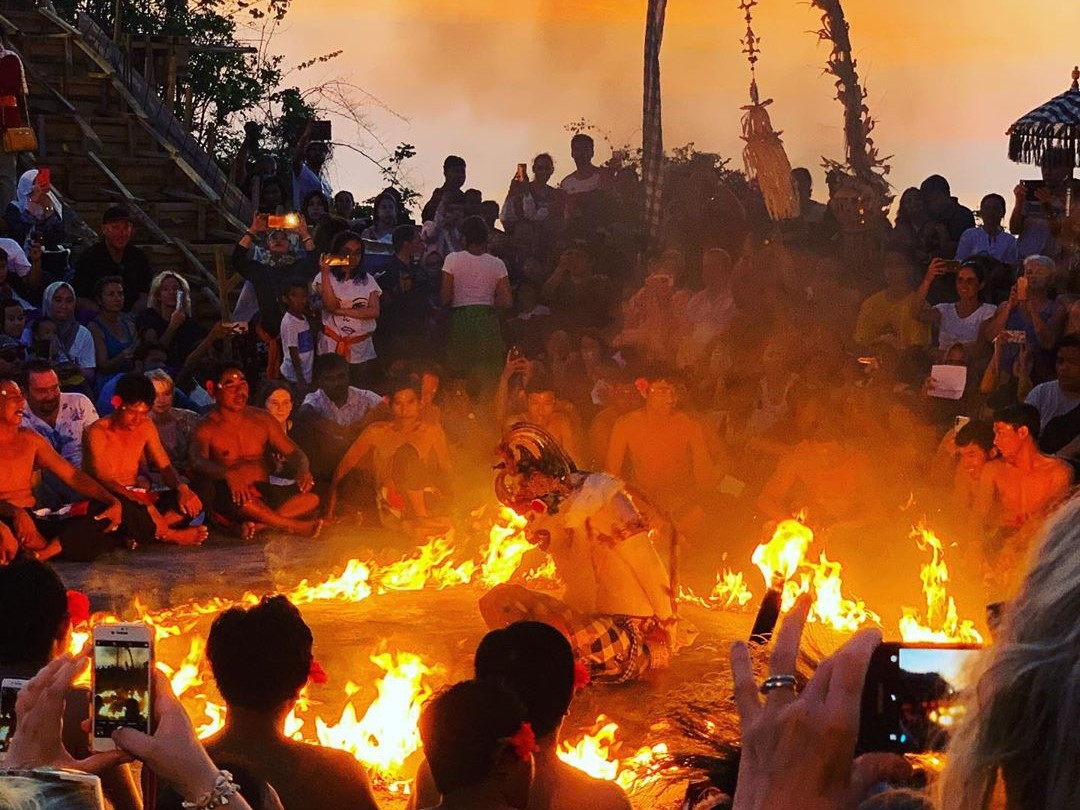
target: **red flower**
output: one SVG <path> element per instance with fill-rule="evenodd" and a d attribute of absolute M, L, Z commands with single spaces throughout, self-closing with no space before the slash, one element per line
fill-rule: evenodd
<path fill-rule="evenodd" d="M 328 676 L 316 659 L 313 658 L 310 665 L 308 678 L 311 683 L 321 685 L 327 683 L 328 679 Z"/>
<path fill-rule="evenodd" d="M 110 403 L 114 410 L 119 409 L 123 403 L 123 402 L 119 395 L 115 395 L 110 399 Z"/>
<path fill-rule="evenodd" d="M 640 396 L 644 398 L 647 396 L 650 384 L 648 379 L 641 377 L 634 380 L 634 385 Z"/>
<path fill-rule="evenodd" d="M 70 623 L 74 626 L 80 625 L 89 620 L 90 614 L 90 603 L 86 594 L 76 590 L 68 590 L 66 594 L 67 598 L 67 610 Z"/>
<path fill-rule="evenodd" d="M 575 692 L 588 686 L 591 682 L 591 675 L 589 670 L 581 661 L 575 661 L 574 666 L 573 688 Z"/>
<path fill-rule="evenodd" d="M 514 749 L 519 758 L 523 761 L 528 761 L 532 755 L 537 749 L 535 742 L 535 736 L 530 723 L 524 722 L 514 735 L 506 739 L 506 743 Z"/>

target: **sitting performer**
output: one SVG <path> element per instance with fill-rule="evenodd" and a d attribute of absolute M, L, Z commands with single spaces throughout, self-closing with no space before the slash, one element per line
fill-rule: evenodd
<path fill-rule="evenodd" d="M 481 599 L 480 610 L 489 627 L 498 628 L 523 619 L 544 622 L 557 628 L 569 639 L 577 658 L 590 668 L 592 677 L 618 683 L 643 676 L 648 670 L 665 668 L 676 645 L 676 613 L 669 575 L 651 540 L 651 533 L 639 505 L 621 480 L 605 473 L 580 472 L 551 435 L 536 426 L 519 424 L 509 432 L 499 450 L 504 460 L 494 486 L 499 500 L 527 519 L 526 536 L 533 543 L 549 553 L 566 588 L 562 601 L 515 585 L 498 586 Z"/>
<path fill-rule="evenodd" d="M 115 411 L 87 427 L 84 437 L 83 468 L 119 498 L 123 511 L 120 533 L 135 543 L 146 543 L 154 540 L 181 545 L 199 545 L 208 537 L 208 530 L 204 525 L 192 526 L 188 522 L 202 513 L 201 501 L 188 485 L 180 480 L 162 444 L 156 426 L 147 418 L 156 398 L 154 384 L 142 374 L 129 373 L 121 376 L 117 382 L 112 403 Z M 144 454 L 155 470 L 159 472 L 168 490 L 161 492 L 150 491 L 139 483 L 139 466 Z"/>
<path fill-rule="evenodd" d="M 431 514 L 433 503 L 449 484 L 451 468 L 446 436 L 441 426 L 420 420 L 420 391 L 412 381 L 398 383 L 389 398 L 393 420 L 376 422 L 367 427 L 353 443 L 335 469 L 326 515 L 333 516 L 339 484 L 359 465 L 366 463 L 374 475 L 378 508 L 381 522 L 389 527 L 398 522 L 421 531 L 445 532 L 450 525 Z"/>
<path fill-rule="evenodd" d="M 316 536 L 321 523 L 311 517 L 319 506 L 318 496 L 311 491 L 314 484 L 306 456 L 286 434 L 277 420 L 264 410 L 248 406 L 249 387 L 242 368 L 226 361 L 206 382 L 206 390 L 215 399 L 215 406 L 196 427 L 192 435 L 189 452 L 195 487 L 203 503 L 222 524 L 239 526 L 242 539 L 251 540 L 259 529 L 268 526 L 298 535 Z M 280 454 L 295 471 L 293 485 L 279 486 L 270 481 L 266 460 L 271 450 Z"/>
<path fill-rule="evenodd" d="M 5 461 L 0 467 L 0 518 L 13 532 L 19 544 L 27 553 L 44 560 L 59 555 L 62 559 L 88 561 L 115 547 L 116 538 L 107 534 L 115 529 L 121 518 L 121 506 L 114 496 L 86 474 L 70 465 L 36 432 L 21 425 L 28 406 L 19 385 L 10 379 L 0 379 L 0 457 Z M 47 510 L 38 510 L 31 488 L 35 471 L 49 471 L 64 485 L 104 509 L 92 517 L 86 502 L 67 506 L 51 514 Z"/>

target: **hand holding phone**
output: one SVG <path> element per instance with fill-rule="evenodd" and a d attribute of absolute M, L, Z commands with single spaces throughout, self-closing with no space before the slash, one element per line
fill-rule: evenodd
<path fill-rule="evenodd" d="M 0 684 L 0 753 L 6 752 L 9 748 L 11 739 L 16 729 L 16 701 L 20 690 L 29 682 L 23 679 L 13 679 L 5 678 Z"/>
<path fill-rule="evenodd" d="M 38 169 L 38 173 L 35 179 L 35 184 L 42 188 L 51 188 L 51 171 L 49 167 L 42 167 Z"/>
<path fill-rule="evenodd" d="M 112 739 L 113 732 L 121 728 L 131 728 L 150 734 L 151 680 L 153 665 L 153 651 L 149 626 L 142 624 L 106 624 L 93 627 L 92 750 L 96 752 L 114 750 L 116 746 Z"/>

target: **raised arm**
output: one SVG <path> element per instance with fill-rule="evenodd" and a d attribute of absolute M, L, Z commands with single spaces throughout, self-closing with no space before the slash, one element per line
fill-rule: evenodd
<path fill-rule="evenodd" d="M 945 260 L 936 258 L 932 260 L 922 282 L 912 297 L 910 305 L 912 316 L 922 322 L 937 326 L 940 322 L 941 316 L 939 311 L 927 304 L 926 299 L 930 287 L 935 279 L 945 274 L 947 266 Z"/>

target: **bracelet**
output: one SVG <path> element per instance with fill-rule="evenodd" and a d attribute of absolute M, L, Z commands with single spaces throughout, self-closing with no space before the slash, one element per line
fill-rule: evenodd
<path fill-rule="evenodd" d="M 217 775 L 210 791 L 196 802 L 181 801 L 181 805 L 184 810 L 210 810 L 230 804 L 230 798 L 238 794 L 238 786 L 232 781 L 233 777 L 229 771 L 221 770 Z"/>
<path fill-rule="evenodd" d="M 253 240 L 256 239 L 256 235 L 252 232 L 249 230 L 242 235 L 241 239 L 245 237 L 246 237 Z"/>

